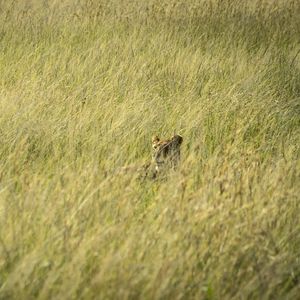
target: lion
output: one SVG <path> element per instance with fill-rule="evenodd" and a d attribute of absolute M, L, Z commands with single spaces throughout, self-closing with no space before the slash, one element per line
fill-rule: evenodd
<path fill-rule="evenodd" d="M 173 134 L 175 135 L 169 139 L 165 140 L 160 140 L 160 138 L 156 135 L 152 137 L 152 150 L 153 148 L 152 160 L 155 165 L 156 172 L 158 172 L 162 170 L 166 166 L 168 166 L 174 169 L 176 168 L 180 160 L 180 148 L 183 141 L 183 137 L 177 134 Z"/>
<path fill-rule="evenodd" d="M 117 169 L 113 172 L 115 176 L 116 175 L 132 174 L 132 175 L 136 174 L 138 179 L 144 180 L 148 178 L 152 179 L 156 179 L 163 170 L 167 170 L 169 168 L 175 169 L 180 161 L 180 149 L 183 139 L 181 135 L 175 134 L 169 139 L 165 140 L 161 140 L 157 135 L 152 137 L 152 159 L 142 164 L 142 165 L 134 163 Z"/>

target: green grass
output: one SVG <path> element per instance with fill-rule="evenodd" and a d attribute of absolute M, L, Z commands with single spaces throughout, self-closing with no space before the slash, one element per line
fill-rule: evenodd
<path fill-rule="evenodd" d="M 17 1 L 1 0 L 0 8 L 0 299 L 299 299 L 300 287 L 300 6 L 299 1 L 241 1 L 201 0 L 79 1 Z M 134 171 L 118 172 L 124 166 L 138 166 L 151 158 L 151 136 L 156 133 L 163 137 L 170 137 L 175 131 L 183 136 L 182 161 L 179 169 L 155 180 L 138 180 Z"/>

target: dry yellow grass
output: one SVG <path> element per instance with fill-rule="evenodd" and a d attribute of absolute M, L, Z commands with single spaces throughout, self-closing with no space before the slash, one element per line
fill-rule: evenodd
<path fill-rule="evenodd" d="M 300 158 L 300 5 L 298 1 L 208 1 L 184 0 L 114 1 L 15 1 L 1 0 L 0 8 L 0 299 L 298 299 L 300 294 Z M 170 136 L 177 131 L 183 136 L 181 167 L 156 180 L 139 180 L 134 171 L 118 172 L 124 166 L 141 164 L 151 158 L 151 135 L 159 133 L 163 136 Z"/>

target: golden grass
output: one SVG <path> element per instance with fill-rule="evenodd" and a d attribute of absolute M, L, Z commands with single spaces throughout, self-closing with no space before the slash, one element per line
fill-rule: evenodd
<path fill-rule="evenodd" d="M 300 149 L 300 6 L 298 1 L 208 1 L 184 0 L 118 1 L 2 1 L 0 6 L 0 299 L 298 299 L 300 292 L 300 162 L 299 157 Z M 140 165 L 151 157 L 151 135 L 171 136 L 175 131 L 184 137 L 181 168 L 155 180 L 138 180 L 135 171 L 117 172 L 123 166 Z"/>

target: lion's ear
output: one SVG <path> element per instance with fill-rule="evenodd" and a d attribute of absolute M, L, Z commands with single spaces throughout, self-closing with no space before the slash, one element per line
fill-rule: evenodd
<path fill-rule="evenodd" d="M 183 141 L 183 137 L 177 134 L 176 133 L 173 137 L 173 142 L 174 140 L 177 144 L 178 142 L 178 145 L 181 145 Z"/>
<path fill-rule="evenodd" d="M 156 135 L 154 136 L 152 136 L 152 143 L 159 142 L 160 140 L 158 136 Z"/>

